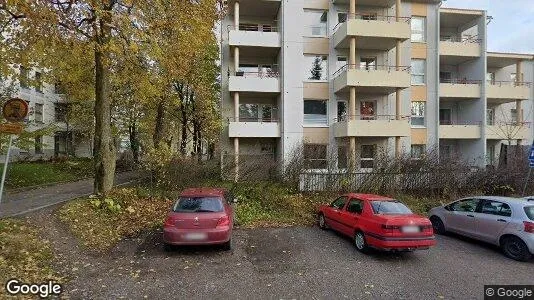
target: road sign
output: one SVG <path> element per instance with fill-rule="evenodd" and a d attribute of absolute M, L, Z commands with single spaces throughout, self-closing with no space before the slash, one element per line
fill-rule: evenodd
<path fill-rule="evenodd" d="M 18 123 L 3 123 L 5 124 L 0 124 L 0 133 L 19 134 L 21 133 L 23 128 L 22 124 Z"/>
<path fill-rule="evenodd" d="M 28 114 L 29 110 L 27 102 L 21 99 L 17 98 L 12 98 L 4 104 L 2 113 L 5 119 L 11 122 L 20 122 L 24 120 Z"/>

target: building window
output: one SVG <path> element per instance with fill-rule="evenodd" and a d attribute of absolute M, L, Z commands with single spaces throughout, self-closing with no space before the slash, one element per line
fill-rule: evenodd
<path fill-rule="evenodd" d="M 304 56 L 305 62 L 304 76 L 303 80 L 308 81 L 312 80 L 315 81 L 328 81 L 328 57 L 323 55 L 316 55 L 310 56 L 306 55 L 308 56 Z"/>
<path fill-rule="evenodd" d="M 319 144 L 304 144 L 304 160 L 308 169 L 327 169 L 327 145 Z"/>
<path fill-rule="evenodd" d="M 360 60 L 360 69 L 371 70 L 376 70 L 377 68 L 377 62 L 376 64 L 377 58 L 375 57 L 361 57 Z"/>
<path fill-rule="evenodd" d="M 346 169 L 348 165 L 347 147 L 345 146 L 339 146 L 338 149 L 338 157 L 337 155 L 338 161 L 338 169 Z"/>
<path fill-rule="evenodd" d="M 338 56 L 337 59 L 336 64 L 336 68 L 335 72 L 338 73 L 338 71 L 341 72 L 340 70 L 346 66 L 347 66 L 348 58 L 345 56 Z"/>
<path fill-rule="evenodd" d="M 239 26 L 239 30 L 242 31 L 259 31 L 259 25 L 257 24 L 240 23 Z"/>
<path fill-rule="evenodd" d="M 486 125 L 494 125 L 495 114 L 494 113 L 494 109 L 490 108 L 491 109 L 487 109 L 486 120 Z"/>
<path fill-rule="evenodd" d="M 35 109 L 34 116 L 35 114 L 34 120 L 37 122 L 43 123 L 44 122 L 43 117 L 43 104 L 36 103 L 35 105 Z"/>
<path fill-rule="evenodd" d="M 439 109 L 439 121 L 440 121 L 439 125 L 451 125 L 452 123 L 452 110 L 450 109 Z"/>
<path fill-rule="evenodd" d="M 365 169 L 369 169 L 374 167 L 374 161 L 376 149 L 376 145 L 362 145 L 361 148 L 361 157 L 360 162 L 361 168 Z"/>
<path fill-rule="evenodd" d="M 451 83 L 452 81 L 452 73 L 450 72 L 440 72 L 440 83 Z"/>
<path fill-rule="evenodd" d="M 261 154 L 266 154 L 273 155 L 274 153 L 274 149 L 273 145 L 268 143 L 263 143 L 265 144 L 261 144 L 260 147 Z"/>
<path fill-rule="evenodd" d="M 55 121 L 58 122 L 66 122 L 67 116 L 67 105 L 63 103 L 56 103 L 55 106 Z"/>
<path fill-rule="evenodd" d="M 439 152 L 440 160 L 442 160 L 446 161 L 452 159 L 452 146 L 450 145 L 439 145 Z"/>
<path fill-rule="evenodd" d="M 320 126 L 328 125 L 327 112 L 327 100 L 304 100 L 304 125 L 322 125 Z"/>
<path fill-rule="evenodd" d="M 338 23 L 345 23 L 347 20 L 348 13 L 346 12 L 338 12 L 337 17 L 338 15 Z"/>
<path fill-rule="evenodd" d="M 38 92 L 42 93 L 42 74 L 40 72 L 36 72 L 35 75 L 35 79 L 36 83 L 35 90 Z"/>
<path fill-rule="evenodd" d="M 317 37 L 315 36 L 323 37 L 327 37 L 328 20 L 327 15 L 328 17 L 328 11 L 310 10 L 304 10 L 304 26 L 306 30 L 305 35 L 310 36 Z"/>
<path fill-rule="evenodd" d="M 36 136 L 35 139 L 35 154 L 40 154 L 44 153 L 42 151 L 43 144 L 42 140 L 42 136 Z"/>
<path fill-rule="evenodd" d="M 489 145 L 488 143 L 487 147 L 486 160 L 486 165 L 493 165 L 495 161 L 495 148 L 493 145 Z"/>
<path fill-rule="evenodd" d="M 337 103 L 337 117 L 338 121 L 342 121 L 346 120 L 347 112 L 347 101 L 343 100 L 338 100 Z"/>
<path fill-rule="evenodd" d="M 411 147 L 411 158 L 414 159 L 419 159 L 423 158 L 425 151 L 425 145 L 421 144 L 412 144 Z"/>
<path fill-rule="evenodd" d="M 239 121 L 244 122 L 272 122 L 276 120 L 276 109 L 272 105 L 268 104 L 245 104 L 243 103 L 239 105 Z"/>
<path fill-rule="evenodd" d="M 426 19 L 425 17 L 413 16 L 411 19 L 411 41 L 414 42 L 425 42 L 426 40 Z"/>
<path fill-rule="evenodd" d="M 517 74 L 515 73 L 511 73 L 510 78 L 512 82 L 516 82 L 516 80 Z M 521 72 L 521 77 L 519 81 L 520 82 L 522 82 L 522 78 L 524 78 L 524 74 L 522 73 Z"/>
<path fill-rule="evenodd" d="M 411 125 L 414 126 L 425 126 L 425 110 L 426 102 L 422 101 L 413 101 L 415 102 L 411 102 Z"/>
<path fill-rule="evenodd" d="M 414 85 L 424 85 L 425 83 L 425 60 L 419 59 L 412 59 L 411 64 L 411 84 Z"/>
<path fill-rule="evenodd" d="M 375 102 L 373 101 L 364 101 L 360 102 L 360 119 L 363 120 L 375 120 L 376 118 Z"/>
<path fill-rule="evenodd" d="M 517 122 L 518 118 L 517 114 L 517 110 L 514 108 L 510 110 L 511 120 L 509 120 L 513 123 Z M 521 110 L 522 115 L 523 114 L 523 110 Z M 518 120 L 521 122 L 524 120 Z"/>
<path fill-rule="evenodd" d="M 21 88 L 28 88 L 29 84 L 28 81 L 29 75 L 29 71 L 26 67 L 22 66 L 20 66 L 19 82 Z"/>

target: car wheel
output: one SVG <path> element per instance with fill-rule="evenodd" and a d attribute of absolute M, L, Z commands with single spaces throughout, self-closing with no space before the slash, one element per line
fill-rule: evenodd
<path fill-rule="evenodd" d="M 228 251 L 232 250 L 233 246 L 232 239 L 231 237 L 230 240 L 226 242 L 221 246 L 223 246 L 223 250 Z"/>
<path fill-rule="evenodd" d="M 327 228 L 327 225 L 325 219 L 324 214 L 320 213 L 318 216 L 318 224 L 319 228 L 323 229 L 324 230 L 328 229 Z"/>
<path fill-rule="evenodd" d="M 164 243 L 163 246 L 164 251 L 169 252 L 174 251 L 175 249 L 175 247 L 174 246 L 170 244 Z"/>
<path fill-rule="evenodd" d="M 432 224 L 434 232 L 438 234 L 442 235 L 446 233 L 445 227 L 442 220 L 438 217 L 436 216 L 429 217 Z"/>
<path fill-rule="evenodd" d="M 364 233 L 360 231 L 359 231 L 355 233 L 354 239 L 354 243 L 358 251 L 362 252 L 363 253 L 367 253 L 369 249 L 368 245 L 367 245 Z"/>
<path fill-rule="evenodd" d="M 525 261 L 529 260 L 532 256 L 527 246 L 520 238 L 513 236 L 508 237 L 504 238 L 501 244 L 504 254 L 510 258 L 519 261 Z"/>

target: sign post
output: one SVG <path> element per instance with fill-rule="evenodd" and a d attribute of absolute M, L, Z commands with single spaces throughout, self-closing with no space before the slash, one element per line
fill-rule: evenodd
<path fill-rule="evenodd" d="M 529 160 L 529 171 L 523 188 L 522 195 L 524 198 L 529 179 L 530 179 L 532 168 L 534 168 L 534 141 L 530 148 L 528 160 Z"/>
<path fill-rule="evenodd" d="M 20 134 L 22 130 L 22 124 L 20 124 L 28 114 L 29 108 L 27 102 L 21 99 L 17 98 L 12 98 L 5 103 L 3 107 L 2 112 L 3 116 L 9 123 L 0 124 L 0 132 L 5 133 L 9 133 L 9 141 L 5 159 L 3 167 L 2 176 L 0 184 L 0 203 L 1 203 L 8 166 L 12 143 L 14 134 Z"/>

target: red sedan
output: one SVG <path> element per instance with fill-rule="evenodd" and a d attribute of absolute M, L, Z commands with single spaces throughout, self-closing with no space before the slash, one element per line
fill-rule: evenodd
<path fill-rule="evenodd" d="M 393 251 L 410 251 L 428 248 L 435 245 L 435 240 L 432 225 L 428 218 L 414 214 L 411 210 L 398 200 L 382 196 L 370 194 L 358 194 L 352 193 L 341 196 L 329 205 L 322 205 L 319 210 L 318 217 L 319 227 L 323 229 L 330 228 L 353 238 L 358 250 L 365 252 L 370 248 Z"/>
<path fill-rule="evenodd" d="M 227 250 L 231 250 L 232 244 L 233 210 L 230 204 L 233 200 L 229 193 L 225 189 L 205 188 L 194 188 L 184 190 L 170 211 L 165 222 L 163 230 L 163 238 L 166 249 L 170 249 L 174 245 L 204 245 L 221 244 Z"/>

